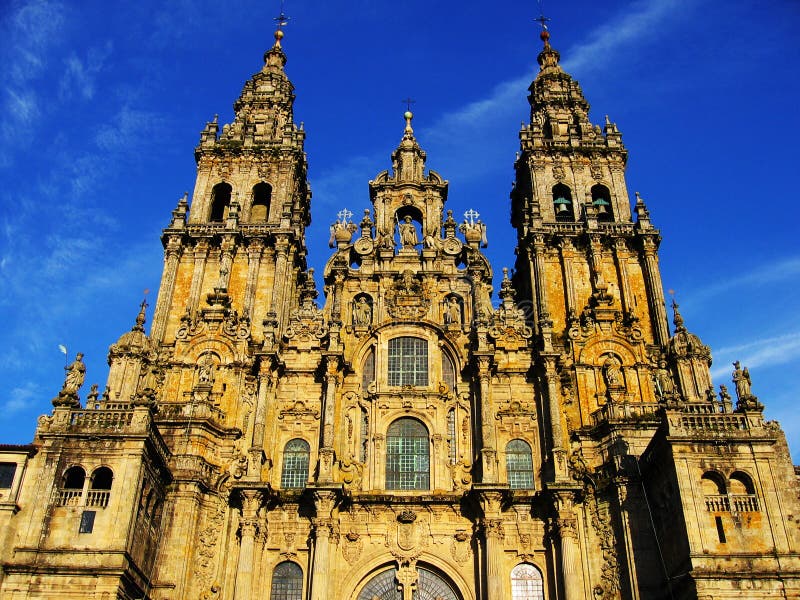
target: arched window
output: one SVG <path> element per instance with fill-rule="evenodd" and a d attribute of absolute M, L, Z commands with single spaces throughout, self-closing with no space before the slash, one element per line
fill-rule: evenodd
<path fill-rule="evenodd" d="M 610 193 L 607 187 L 598 183 L 591 188 L 592 203 L 596 210 L 598 219 L 600 221 L 613 221 L 613 212 L 610 199 Z"/>
<path fill-rule="evenodd" d="M 544 600 L 543 582 L 541 573 L 535 566 L 525 563 L 521 563 L 513 568 L 511 574 L 512 600 Z"/>
<path fill-rule="evenodd" d="M 732 507 L 732 511 L 737 513 L 746 512 L 754 512 L 759 510 L 755 487 L 750 476 L 742 471 L 736 471 L 730 475 L 730 485 L 729 490 Z"/>
<path fill-rule="evenodd" d="M 461 596 L 456 591 L 454 587 L 446 578 L 430 569 L 423 567 L 417 567 L 417 580 L 410 595 L 415 600 L 460 600 Z M 396 568 L 392 568 L 379 572 L 371 578 L 359 593 L 358 600 L 401 600 L 404 596 L 401 588 L 409 585 L 398 581 Z"/>
<path fill-rule="evenodd" d="M 270 185 L 262 182 L 254 186 L 252 202 L 250 214 L 250 222 L 256 223 L 268 221 L 272 190 Z"/>
<path fill-rule="evenodd" d="M 375 355 L 374 348 L 371 347 L 367 352 L 367 354 L 364 360 L 362 374 L 362 397 L 368 391 L 370 386 L 375 381 Z"/>
<path fill-rule="evenodd" d="M 703 474 L 701 478 L 701 485 L 704 496 L 706 507 L 709 512 L 725 512 L 730 510 L 730 504 L 724 476 L 716 471 L 708 471 Z M 720 522 L 716 527 L 721 528 Z"/>
<path fill-rule="evenodd" d="M 303 576 L 302 570 L 295 562 L 285 561 L 277 565 L 273 572 L 270 596 L 270 600 L 302 600 Z"/>
<path fill-rule="evenodd" d="M 214 222 L 222 222 L 225 218 L 228 206 L 230 205 L 232 189 L 229 184 L 223 182 L 214 186 L 212 190 L 211 209 L 209 221 Z"/>
<path fill-rule="evenodd" d="M 96 490 L 111 490 L 113 479 L 113 473 L 111 469 L 107 467 L 100 467 L 93 472 L 91 480 L 91 489 Z"/>
<path fill-rule="evenodd" d="M 402 600 L 402 593 L 399 588 L 396 578 L 396 569 L 392 568 L 379 573 L 372 578 L 359 593 L 358 600 Z"/>
<path fill-rule="evenodd" d="M 506 448 L 506 462 L 508 482 L 511 489 L 533 489 L 533 469 L 531 449 L 530 445 L 526 442 L 520 439 L 516 439 L 509 442 Z"/>
<path fill-rule="evenodd" d="M 442 362 L 442 376 L 443 382 L 447 385 L 450 390 L 454 392 L 456 385 L 455 370 L 453 362 L 446 352 L 441 352 Z"/>
<path fill-rule="evenodd" d="M 386 488 L 390 490 L 428 490 L 430 486 L 429 434 L 425 426 L 418 420 L 411 418 L 401 418 L 392 423 L 388 429 L 386 441 Z"/>
<path fill-rule="evenodd" d="M 393 386 L 428 386 L 428 344 L 426 340 L 414 337 L 399 337 L 389 340 L 388 349 L 388 385 Z"/>
<path fill-rule="evenodd" d="M 556 219 L 558 221 L 574 221 L 574 206 L 571 191 L 569 187 L 561 183 L 553 187 L 552 191 L 553 199 L 553 203 Z"/>
<path fill-rule="evenodd" d="M 80 504 L 86 477 L 84 469 L 79 466 L 72 466 L 66 470 L 63 476 L 63 484 L 59 494 L 58 503 L 61 506 L 75 506 Z"/>
<path fill-rule="evenodd" d="M 293 439 L 286 444 L 283 455 L 283 461 L 281 479 L 281 487 L 285 489 L 297 489 L 306 487 L 308 479 L 310 446 L 304 439 Z"/>

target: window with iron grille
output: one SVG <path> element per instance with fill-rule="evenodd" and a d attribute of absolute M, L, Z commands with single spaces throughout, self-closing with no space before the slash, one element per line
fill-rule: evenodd
<path fill-rule="evenodd" d="M 391 424 L 388 430 L 386 441 L 386 488 L 392 490 L 428 490 L 430 486 L 430 474 L 429 437 L 427 429 L 421 422 L 411 418 L 401 418 Z"/>
<path fill-rule="evenodd" d="M 456 464 L 458 456 L 457 447 L 455 417 L 455 409 L 450 409 L 447 414 L 447 420 L 448 450 L 449 460 L 450 464 Z"/>
<path fill-rule="evenodd" d="M 306 487 L 308 479 L 310 446 L 305 440 L 299 439 L 293 439 L 286 444 L 283 455 L 283 463 L 281 477 L 281 487 L 285 489 L 298 489 Z"/>
<path fill-rule="evenodd" d="M 533 489 L 533 470 L 531 450 L 530 446 L 523 440 L 516 439 L 509 442 L 506 448 L 506 462 L 508 482 L 511 489 Z"/>
<path fill-rule="evenodd" d="M 390 386 L 428 386 L 428 343 L 424 339 L 412 337 L 399 337 L 389 340 L 388 352 L 388 382 Z"/>
<path fill-rule="evenodd" d="M 289 561 L 285 561 L 277 565 L 273 573 L 270 596 L 270 600 L 302 600 L 303 574 L 301 568 L 295 563 Z"/>
<path fill-rule="evenodd" d="M 371 579 L 359 594 L 358 600 L 402 600 L 402 595 L 396 577 L 397 573 L 396 569 L 393 568 L 380 572 Z"/>
<path fill-rule="evenodd" d="M 16 469 L 16 463 L 0 463 L 0 489 L 11 489 Z"/>
<path fill-rule="evenodd" d="M 512 600 L 544 600 L 543 581 L 540 571 L 534 565 L 522 563 L 513 568 L 511 573 L 512 591 Z"/>

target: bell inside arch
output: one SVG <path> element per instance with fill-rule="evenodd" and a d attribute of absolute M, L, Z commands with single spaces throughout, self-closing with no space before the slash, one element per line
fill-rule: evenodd
<path fill-rule="evenodd" d="M 569 206 L 571 203 L 569 200 L 563 197 L 560 197 L 553 201 L 556 206 L 556 212 L 560 214 L 569 212 Z"/>
<path fill-rule="evenodd" d="M 602 198 L 598 198 L 592 203 L 597 209 L 598 214 L 606 214 L 609 212 L 607 207 L 609 206 L 609 202 Z"/>

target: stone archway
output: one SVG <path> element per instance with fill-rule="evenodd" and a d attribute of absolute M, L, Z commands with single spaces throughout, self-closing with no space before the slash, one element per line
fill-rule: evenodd
<path fill-rule="evenodd" d="M 457 591 L 455 587 L 447 578 L 428 567 L 420 566 L 415 568 L 405 567 L 399 570 L 393 566 L 373 573 L 357 595 L 356 600 L 462 600 L 462 596 Z"/>

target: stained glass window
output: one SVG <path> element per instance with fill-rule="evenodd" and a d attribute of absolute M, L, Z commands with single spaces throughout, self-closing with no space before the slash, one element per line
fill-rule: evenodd
<path fill-rule="evenodd" d="M 534 565 L 522 563 L 513 568 L 511 573 L 512 593 L 512 600 L 544 600 L 543 581 L 540 571 Z"/>
<path fill-rule="evenodd" d="M 308 443 L 301 439 L 293 439 L 286 444 L 283 455 L 283 461 L 281 477 L 281 487 L 285 489 L 291 489 L 304 488 L 308 482 L 309 459 L 310 448 Z"/>
<path fill-rule="evenodd" d="M 533 489 L 533 470 L 531 450 L 530 446 L 523 440 L 516 439 L 509 442 L 506 448 L 506 462 L 508 481 L 510 488 L 515 489 Z"/>
<path fill-rule="evenodd" d="M 270 596 L 270 600 L 302 600 L 303 574 L 301 568 L 295 563 L 289 561 L 285 561 L 277 565 L 273 573 Z"/>
<path fill-rule="evenodd" d="M 358 595 L 358 600 L 402 600 L 402 595 L 396 577 L 396 569 L 388 569 L 377 574 L 371 579 Z"/>
<path fill-rule="evenodd" d="M 458 597 L 449 584 L 441 577 L 437 574 L 425 568 L 419 568 L 417 585 L 412 596 L 413 600 L 458 600 Z"/>
<path fill-rule="evenodd" d="M 388 373 L 388 382 L 390 386 L 428 386 L 428 345 L 426 340 L 413 337 L 399 337 L 389 340 Z"/>
<path fill-rule="evenodd" d="M 427 429 L 421 422 L 411 418 L 401 418 L 391 424 L 388 430 L 386 442 L 387 455 L 386 470 L 386 488 L 392 490 L 428 490 L 430 486 L 430 476 L 429 437 Z"/>

